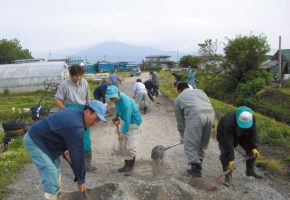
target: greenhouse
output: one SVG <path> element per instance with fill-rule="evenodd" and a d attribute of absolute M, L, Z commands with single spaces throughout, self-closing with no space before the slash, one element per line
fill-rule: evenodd
<path fill-rule="evenodd" d="M 68 65 L 64 62 L 36 62 L 32 63 L 10 64 L 0 65 L 0 92 L 4 92 L 5 90 L 10 92 L 29 91 L 33 91 L 41 89 L 44 89 L 44 82 L 50 81 L 60 82 L 65 79 L 69 77 Z"/>

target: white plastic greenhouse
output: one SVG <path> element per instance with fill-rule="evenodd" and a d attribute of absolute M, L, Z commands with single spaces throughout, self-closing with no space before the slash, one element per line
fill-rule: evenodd
<path fill-rule="evenodd" d="M 44 81 L 54 81 L 59 82 L 69 77 L 68 65 L 64 62 L 37 62 L 33 63 L 12 64 L 0 65 L 0 92 L 3 92 L 4 90 L 8 90 L 12 92 L 23 91 L 34 91 L 40 89 L 44 89 Z"/>

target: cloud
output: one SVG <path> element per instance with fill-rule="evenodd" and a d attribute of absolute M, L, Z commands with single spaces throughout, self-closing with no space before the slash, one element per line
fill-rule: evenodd
<path fill-rule="evenodd" d="M 185 51 L 192 52 L 197 50 L 198 44 L 209 38 L 222 40 L 226 37 L 232 38 L 239 34 L 265 34 L 272 48 L 276 48 L 279 35 L 282 35 L 283 47 L 290 48 L 285 44 L 290 44 L 289 12 L 290 2 L 286 0 L 254 0 L 235 1 L 227 0 L 214 1 L 208 0 L 199 1 L 195 0 L 121 0 L 109 0 L 105 1 L 95 0 L 61 0 L 39 1 L 35 0 L 19 1 L 14 0 L 6 1 L 2 0 L 0 10 L 1 38 L 18 38 L 23 46 L 33 52 L 49 52 L 64 49 L 81 49 L 108 40 L 115 40 L 140 45 L 147 45 L 177 51 Z"/>

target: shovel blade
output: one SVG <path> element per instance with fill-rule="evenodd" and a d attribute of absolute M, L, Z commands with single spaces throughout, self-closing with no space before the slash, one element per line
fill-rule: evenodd
<path fill-rule="evenodd" d="M 155 146 L 152 150 L 151 155 L 151 159 L 153 159 L 155 161 L 162 160 L 164 156 L 164 152 L 166 148 L 167 147 L 165 147 L 162 145 L 157 145 L 159 146 Z"/>

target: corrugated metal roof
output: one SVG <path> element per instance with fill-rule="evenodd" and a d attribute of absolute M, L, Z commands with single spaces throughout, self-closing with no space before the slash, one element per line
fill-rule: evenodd
<path fill-rule="evenodd" d="M 164 55 L 151 55 L 149 56 L 144 57 L 147 58 L 168 58 L 172 56 Z"/>
<path fill-rule="evenodd" d="M 277 65 L 278 65 L 278 61 L 276 60 L 268 60 L 264 62 L 263 62 L 261 66 L 261 68 L 266 69 L 272 68 L 273 67 Z"/>
<path fill-rule="evenodd" d="M 283 61 L 288 62 L 290 62 L 290 49 L 282 49 L 281 52 L 281 56 Z M 278 60 L 279 51 L 278 50 L 274 56 L 273 56 L 272 60 Z"/>

